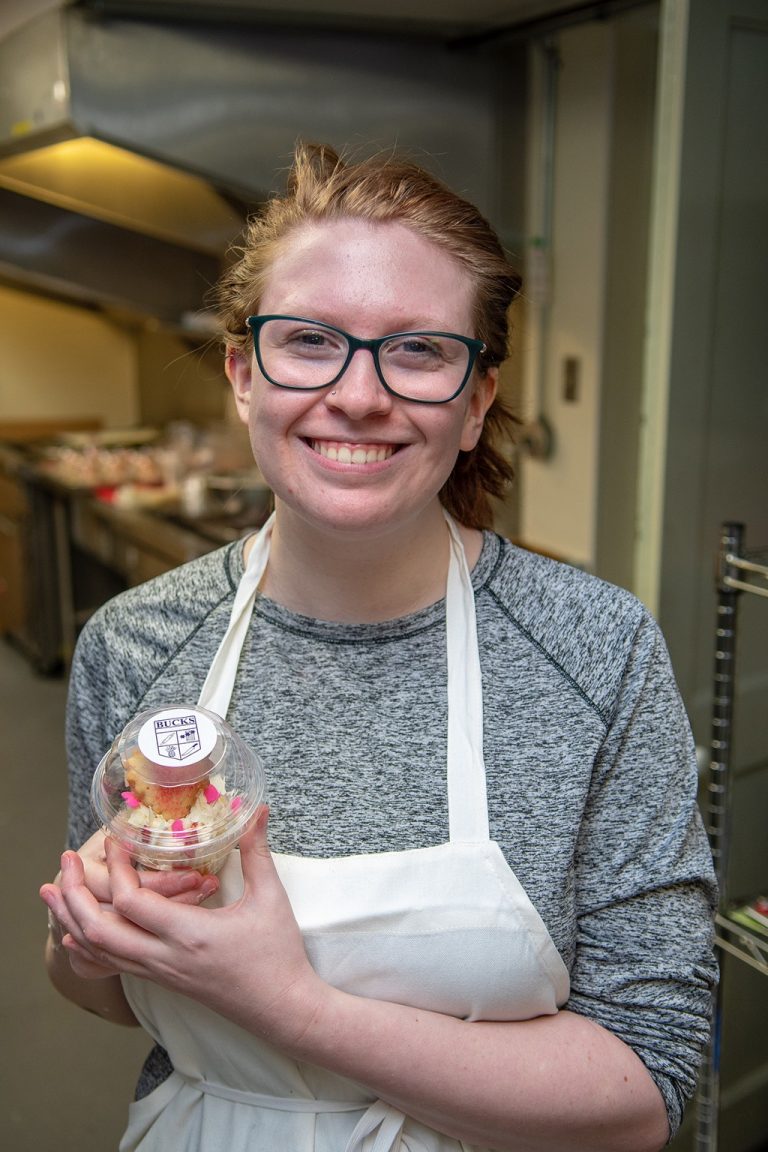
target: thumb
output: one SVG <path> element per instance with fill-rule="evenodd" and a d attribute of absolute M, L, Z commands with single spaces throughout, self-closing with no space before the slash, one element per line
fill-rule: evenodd
<path fill-rule="evenodd" d="M 267 804 L 262 804 L 258 808 L 246 831 L 241 837 L 239 843 L 242 873 L 246 890 L 256 884 L 259 876 L 263 874 L 265 866 L 274 871 L 267 835 L 269 811 Z"/>
<path fill-rule="evenodd" d="M 71 850 L 66 850 L 61 857 L 61 880 L 60 885 L 62 890 L 70 890 L 85 883 L 85 872 L 83 862 L 79 854 Z"/>

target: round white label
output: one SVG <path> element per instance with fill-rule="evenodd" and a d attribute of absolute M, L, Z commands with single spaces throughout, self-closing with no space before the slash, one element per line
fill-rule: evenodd
<path fill-rule="evenodd" d="M 156 713 L 143 724 L 138 735 L 138 746 L 141 753 L 152 762 L 170 764 L 194 764 L 210 754 L 216 744 L 217 731 L 212 721 L 206 716 L 194 709 L 174 708 Z"/>

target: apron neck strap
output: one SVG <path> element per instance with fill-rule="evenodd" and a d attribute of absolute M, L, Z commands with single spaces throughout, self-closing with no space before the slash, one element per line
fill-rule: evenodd
<path fill-rule="evenodd" d="M 483 742 L 482 682 L 477 639 L 474 595 L 463 545 L 457 525 L 446 511 L 445 517 L 450 535 L 450 552 L 446 594 L 446 625 L 448 692 L 447 784 L 451 841 L 483 841 L 489 838 Z M 242 649 L 249 626 L 258 587 L 266 568 L 275 516 L 273 512 L 254 540 L 244 572 L 237 589 L 228 627 L 211 665 L 197 703 L 225 718 L 229 707 Z"/>
<path fill-rule="evenodd" d="M 446 629 L 448 684 L 448 726 L 447 777 L 450 841 L 484 841 L 489 839 L 485 765 L 483 755 L 483 719 L 482 680 L 478 644 L 474 593 L 465 552 L 458 527 L 450 515 L 443 510 L 450 534 L 451 544 L 446 593 Z"/>
<path fill-rule="evenodd" d="M 226 718 L 233 690 L 241 652 L 249 626 L 258 587 L 266 568 L 275 516 L 274 511 L 254 538 L 247 564 L 237 589 L 227 630 L 214 657 L 199 697 L 198 705 Z"/>

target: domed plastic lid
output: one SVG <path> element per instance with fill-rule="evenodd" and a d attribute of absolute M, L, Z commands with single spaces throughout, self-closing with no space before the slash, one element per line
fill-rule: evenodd
<path fill-rule="evenodd" d="M 129 851 L 138 863 L 153 869 L 188 868 L 217 871 L 266 794 L 262 759 L 218 715 L 198 706 L 181 705 L 145 711 L 129 722 L 96 769 L 90 794 L 95 814 L 104 829 Z"/>

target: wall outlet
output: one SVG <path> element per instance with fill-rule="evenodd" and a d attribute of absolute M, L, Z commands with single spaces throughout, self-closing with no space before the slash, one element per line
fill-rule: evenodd
<path fill-rule="evenodd" d="M 568 356 L 563 359 L 563 385 L 562 394 L 564 402 L 575 403 L 580 399 L 581 383 L 581 360 L 577 357 Z"/>

